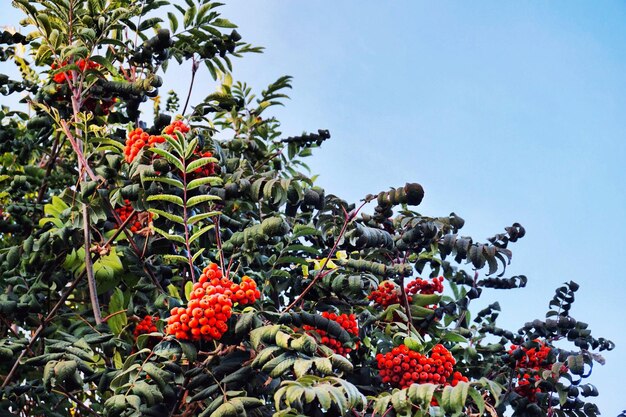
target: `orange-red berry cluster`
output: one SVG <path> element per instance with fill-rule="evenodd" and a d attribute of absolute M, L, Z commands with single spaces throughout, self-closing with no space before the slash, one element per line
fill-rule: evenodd
<path fill-rule="evenodd" d="M 399 286 L 391 281 L 387 280 L 381 282 L 376 290 L 372 291 L 367 298 L 383 308 L 389 307 L 387 306 L 400 303 L 401 292 Z M 412 301 L 412 295 L 419 294 L 433 294 L 436 292 L 443 293 L 443 276 L 429 280 L 418 278 L 408 283 L 405 289 L 408 301 Z"/>
<path fill-rule="evenodd" d="M 377 289 L 373 291 L 368 295 L 368 299 L 372 301 L 376 304 L 384 308 L 388 307 L 390 305 L 396 304 L 400 303 L 400 289 L 394 282 L 386 280 L 380 283 Z"/>
<path fill-rule="evenodd" d="M 244 276 L 241 284 L 236 284 L 224 276 L 216 264 L 212 263 L 204 269 L 197 283 L 193 284 L 192 290 L 187 307 L 176 307 L 170 310 L 171 315 L 168 319 L 167 334 L 173 335 L 180 340 L 206 341 L 219 340 L 228 329 L 227 320 L 232 316 L 232 308 L 234 303 L 245 304 L 251 304 L 260 297 L 260 293 L 251 277 Z"/>
<path fill-rule="evenodd" d="M 256 282 L 251 278 L 247 276 L 243 276 L 241 284 L 232 283 L 230 289 L 232 293 L 231 301 L 238 303 L 242 305 L 253 304 L 256 300 L 260 298 L 260 291 L 258 290 Z"/>
<path fill-rule="evenodd" d="M 163 133 L 168 135 L 172 135 L 175 133 L 174 132 L 178 131 L 184 134 L 188 133 L 190 131 L 190 127 L 180 120 L 176 120 L 166 127 L 163 131 Z"/>
<path fill-rule="evenodd" d="M 91 69 L 96 69 L 100 68 L 100 64 L 88 59 L 82 58 L 75 62 L 81 72 Z M 69 75 L 70 71 L 66 71 L 55 74 L 53 77 L 53 81 L 59 84 L 64 82 L 69 79 Z M 68 61 L 65 61 L 60 64 L 54 63 L 51 66 L 52 69 L 56 69 L 61 68 L 68 65 Z"/>
<path fill-rule="evenodd" d="M 158 317 L 149 315 L 146 315 L 137 325 L 134 330 L 133 334 L 135 338 L 142 334 L 146 334 L 158 331 L 157 330 L 156 323 L 158 321 Z"/>
<path fill-rule="evenodd" d="M 443 276 L 441 276 L 430 280 L 426 280 L 418 278 L 408 283 L 406 287 L 406 291 L 408 295 L 423 294 L 434 294 L 435 292 L 439 293 L 443 292 Z"/>
<path fill-rule="evenodd" d="M 439 344 L 433 347 L 430 356 L 411 350 L 404 344 L 391 349 L 393 350 L 385 354 L 379 353 L 376 357 L 379 372 L 383 382 L 402 389 L 406 388 L 415 383 L 431 383 L 456 386 L 461 381 L 467 382 L 469 380 L 459 372 L 454 372 L 455 359 L 443 345 Z"/>
<path fill-rule="evenodd" d="M 131 232 L 136 233 L 148 226 L 148 224 L 152 218 L 152 214 L 147 212 L 142 212 L 140 213 L 136 213 L 134 221 L 131 220 L 128 224 L 128 226 Z M 126 221 L 131 214 L 132 216 L 133 210 L 132 206 L 129 200 L 125 200 L 125 205 L 121 207 L 116 208 L 115 210 L 119 217 L 122 223 Z"/>
<path fill-rule="evenodd" d="M 314 331 L 320 335 L 321 339 L 321 343 L 331 348 L 336 353 L 346 356 L 353 350 L 348 347 L 344 347 L 342 343 L 332 336 L 328 335 L 326 331 L 305 324 L 302 328 L 306 331 Z M 328 319 L 336 322 L 352 336 L 358 336 L 358 326 L 355 314 L 344 314 L 338 315 L 334 313 L 322 312 L 321 315 Z"/>
<path fill-rule="evenodd" d="M 526 348 L 521 346 L 513 345 L 509 348 L 508 353 L 512 356 L 517 349 L 523 350 L 524 354 L 520 359 L 516 360 L 515 368 L 521 371 L 517 375 L 517 384 L 515 391 L 522 396 L 526 397 L 532 401 L 536 400 L 536 393 L 542 392 L 540 388 L 535 386 L 536 379 L 535 377 L 540 371 L 552 369 L 552 364 L 549 358 L 551 348 L 545 344 L 545 342 L 539 340 L 535 340 L 539 345 L 538 347 Z M 563 367 L 561 373 L 567 372 L 567 368 Z"/>
<path fill-rule="evenodd" d="M 156 144 L 166 142 L 164 137 L 157 135 L 150 135 L 141 128 L 137 128 L 129 132 L 124 151 L 125 159 L 127 163 L 131 163 L 136 157 L 144 146 L 155 146 Z"/>

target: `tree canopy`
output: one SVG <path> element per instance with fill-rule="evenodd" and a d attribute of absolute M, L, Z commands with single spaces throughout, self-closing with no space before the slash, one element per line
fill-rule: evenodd
<path fill-rule="evenodd" d="M 465 221 L 455 213 L 430 217 L 416 211 L 425 196 L 421 184 L 411 182 L 367 195 L 351 203 L 316 186 L 305 160 L 332 135 L 323 128 L 286 138 L 271 110 L 285 101 L 292 79 L 285 75 L 259 91 L 231 77 L 233 60 L 263 50 L 243 40 L 235 25 L 220 15 L 219 3 L 203 0 L 168 1 L 74 0 L 15 0 L 12 4 L 23 12 L 27 35 L 5 30 L 0 34 L 0 62 L 20 68 L 18 80 L 0 73 L 0 95 L 22 94 L 30 113 L 1 106 L 0 145 L 0 415 L 41 416 L 246 416 L 500 416 L 510 412 L 520 416 L 594 416 L 600 413 L 592 400 L 599 393 L 587 380 L 595 363 L 605 363 L 600 352 L 614 348 L 612 341 L 593 335 L 587 324 L 569 315 L 579 285 L 570 280 L 557 289 L 544 318 L 531 320 L 515 332 L 497 326 L 498 302 L 474 313 L 470 308 L 483 293 L 524 287 L 528 278 L 505 274 L 512 255 L 510 246 L 526 235 L 523 227 L 515 222 L 483 243 L 460 233 Z M 220 86 L 198 103 L 189 102 L 197 71 L 208 71 Z M 159 89 L 174 69 L 191 68 L 190 90 L 162 94 Z"/>

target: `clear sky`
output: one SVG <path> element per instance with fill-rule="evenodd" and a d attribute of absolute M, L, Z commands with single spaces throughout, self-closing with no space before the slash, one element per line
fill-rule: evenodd
<path fill-rule="evenodd" d="M 530 279 L 527 288 L 513 292 L 484 291 L 484 304 L 499 300 L 503 308 L 500 326 L 516 329 L 534 318 L 543 318 L 556 286 L 573 279 L 581 286 L 571 315 L 590 324 L 594 336 L 614 339 L 618 348 L 605 354 L 607 366 L 595 366 L 591 380 L 601 392 L 597 402 L 604 416 L 615 416 L 626 407 L 623 397 L 623 376 L 626 372 L 625 279 L 621 261 L 626 258 L 626 193 L 624 168 L 626 160 L 626 4 L 621 1 L 413 1 L 336 1 L 236 0 L 222 8 L 223 15 L 239 25 L 245 40 L 266 47 L 266 53 L 235 61 L 234 77 L 260 89 L 284 73 L 295 77 L 291 102 L 275 112 L 283 122 L 285 136 L 327 127 L 333 136 L 311 159 L 312 172 L 321 174 L 318 185 L 351 201 L 408 182 L 420 182 L 427 192 L 420 211 L 428 215 L 446 215 L 453 211 L 467 220 L 463 232 L 481 241 L 517 221 L 527 228 L 527 236 L 511 247 L 515 256 L 506 276 L 525 273 Z M 199 99 L 215 88 L 206 72 L 200 79 L 194 96 Z M 168 73 L 178 81 L 170 86 L 184 94 L 188 69 Z"/>

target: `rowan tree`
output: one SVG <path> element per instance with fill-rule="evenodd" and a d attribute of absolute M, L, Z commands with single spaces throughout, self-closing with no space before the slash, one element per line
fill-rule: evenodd
<path fill-rule="evenodd" d="M 425 196 L 421 184 L 411 183 L 367 195 L 351 203 L 316 186 L 304 161 L 332 135 L 325 129 L 286 138 L 271 110 L 285 100 L 292 78 L 283 76 L 259 92 L 229 75 L 235 60 L 262 49 L 243 41 L 234 24 L 220 15 L 219 3 L 203 0 L 168 1 L 110 0 L 15 0 L 12 4 L 23 12 L 23 33 L 4 30 L 0 35 L 0 60 L 4 69 L 15 63 L 20 72 L 17 80 L 0 73 L 0 93 L 6 96 L 21 94 L 28 113 L 2 105 L 0 129 L 0 415 L 30 416 L 366 416 L 521 415 L 595 416 L 599 409 L 588 399 L 599 394 L 586 380 L 601 351 L 613 349 L 612 341 L 592 336 L 587 324 L 569 315 L 578 285 L 570 281 L 557 289 L 544 319 L 532 320 L 516 332 L 497 327 L 498 302 L 471 315 L 470 308 L 482 294 L 526 286 L 526 276 L 505 276 L 512 245 L 526 234 L 517 222 L 482 243 L 459 233 L 465 222 L 459 215 L 428 216 L 415 211 Z M 190 89 L 161 95 L 162 80 L 170 67 L 191 71 Z M 208 71 L 220 86 L 198 103 L 189 102 L 197 71 Z"/>

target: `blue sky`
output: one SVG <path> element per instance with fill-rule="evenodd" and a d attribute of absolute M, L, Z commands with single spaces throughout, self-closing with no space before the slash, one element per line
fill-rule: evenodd
<path fill-rule="evenodd" d="M 333 136 L 311 159 L 312 172 L 321 174 L 318 183 L 328 191 L 352 201 L 409 181 L 422 183 L 427 193 L 419 211 L 428 215 L 446 215 L 453 211 L 467 220 L 463 233 L 481 241 L 517 221 L 526 227 L 527 236 L 512 246 L 514 257 L 507 275 L 524 274 L 531 280 L 526 288 L 509 293 L 494 290 L 484 293 L 484 304 L 499 300 L 503 307 L 500 326 L 516 329 L 533 318 L 542 318 L 557 285 L 572 279 L 581 285 L 572 313 L 575 318 L 589 323 L 594 335 L 613 339 L 619 346 L 606 354 L 607 366 L 596 366 L 591 380 L 601 392 L 597 401 L 604 416 L 615 416 L 624 408 L 622 382 L 626 369 L 626 336 L 623 322 L 626 287 L 621 261 L 626 258 L 626 190 L 624 186 L 626 151 L 626 2 L 540 1 L 427 2 L 403 0 L 387 1 L 235 1 L 222 8 L 224 16 L 239 24 L 244 40 L 267 47 L 266 53 L 235 61 L 234 77 L 260 89 L 283 74 L 295 76 L 291 102 L 275 112 L 282 121 L 285 136 L 327 127 Z M 205 72 L 200 78 L 193 97 L 199 99 L 214 89 L 215 84 Z M 168 73 L 181 95 L 186 91 L 186 68 Z"/>

